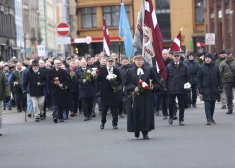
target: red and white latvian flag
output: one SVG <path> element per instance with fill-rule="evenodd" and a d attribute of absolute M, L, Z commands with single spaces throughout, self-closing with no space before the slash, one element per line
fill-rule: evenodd
<path fill-rule="evenodd" d="M 106 53 L 109 57 L 110 55 L 110 49 L 109 51 L 110 43 L 109 32 L 107 27 L 105 18 L 103 18 L 103 30 L 104 34 L 103 41 L 103 45 L 104 53 Z"/>
<path fill-rule="evenodd" d="M 145 0 L 144 3 L 145 9 L 145 13 L 144 24 L 151 29 L 152 33 L 153 42 L 153 46 L 157 63 L 159 67 L 160 71 L 161 77 L 165 80 L 167 76 L 164 62 L 162 55 L 162 43 L 163 39 L 160 28 L 158 23 L 157 18 L 154 7 L 153 6 L 152 0 Z"/>
<path fill-rule="evenodd" d="M 170 50 L 173 51 L 181 51 L 181 45 L 182 47 L 181 38 L 181 33 L 183 29 L 184 28 L 181 28 L 179 34 L 177 36 L 174 40 L 170 47 Z"/>

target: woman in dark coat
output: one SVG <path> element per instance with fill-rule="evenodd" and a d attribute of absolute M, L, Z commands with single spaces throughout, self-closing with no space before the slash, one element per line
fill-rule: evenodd
<path fill-rule="evenodd" d="M 205 106 L 205 111 L 207 119 L 207 125 L 215 124 L 215 122 L 213 118 L 215 106 L 215 102 L 220 99 L 220 93 L 218 92 L 223 92 L 223 88 L 221 79 L 221 75 L 219 69 L 219 67 L 212 62 L 212 55 L 211 53 L 207 53 L 205 57 L 205 62 L 199 69 L 197 76 L 197 80 L 199 93 L 203 95 L 203 99 Z"/>
<path fill-rule="evenodd" d="M 159 88 L 156 84 L 157 78 L 156 80 L 156 75 L 152 69 L 144 65 L 144 58 L 141 56 L 136 56 L 135 59 L 135 66 L 128 71 L 126 78 L 125 85 L 128 95 L 133 95 L 129 98 L 128 105 L 129 103 L 127 110 L 128 114 L 127 125 L 127 131 L 130 132 L 135 132 L 135 137 L 138 138 L 139 136 L 139 132 L 142 132 L 144 140 L 145 139 L 149 139 L 148 134 L 148 132 L 154 129 L 155 128 L 154 121 L 154 99 L 153 95 L 152 90 L 156 90 Z M 149 86 L 150 84 L 150 80 L 152 80 L 152 85 L 149 90 L 146 90 L 140 93 L 138 89 L 138 84 L 140 80 L 147 83 Z M 139 92 L 139 95 L 136 94 L 138 94 L 137 92 Z"/>

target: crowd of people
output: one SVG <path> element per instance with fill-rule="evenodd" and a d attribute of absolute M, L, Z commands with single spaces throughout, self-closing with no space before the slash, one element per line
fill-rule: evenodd
<path fill-rule="evenodd" d="M 197 107 L 197 99 L 198 93 L 201 94 L 205 105 L 205 112 L 208 125 L 216 124 L 214 118 L 215 102 L 221 100 L 222 105 L 221 109 L 228 109 L 227 114 L 233 114 L 233 90 L 235 79 L 235 61 L 231 54 L 230 50 L 222 50 L 217 59 L 214 54 L 208 53 L 202 54 L 196 57 L 191 51 L 187 56 L 180 52 L 170 52 L 167 50 L 163 50 L 162 55 L 165 65 L 167 77 L 164 81 L 160 74 L 162 69 L 158 72 L 154 55 L 152 65 L 145 61 L 144 57 L 138 54 L 130 61 L 127 56 L 119 56 L 113 52 L 109 57 L 102 52 L 94 57 L 87 55 L 83 57 L 73 56 L 55 58 L 51 57 L 46 59 L 41 58 L 20 60 L 13 58 L 9 61 L 0 63 L 0 130 L 2 124 L 1 120 L 2 110 L 12 110 L 12 106 L 16 106 L 18 112 L 26 111 L 29 118 L 34 117 L 36 122 L 42 121 L 47 117 L 46 112 L 51 109 L 53 112 L 53 121 L 56 123 L 63 122 L 71 117 L 75 117 L 79 113 L 84 115 L 84 121 L 89 121 L 97 115 L 95 111 L 97 104 L 101 119 L 100 129 L 105 129 L 106 115 L 110 109 L 112 116 L 112 124 L 114 130 L 118 129 L 118 116 L 124 118 L 127 113 L 127 132 L 134 132 L 136 139 L 140 136 L 141 131 L 144 139 L 149 139 L 148 132 L 154 129 L 154 114 L 158 116 L 162 109 L 163 119 L 168 121 L 170 125 L 179 118 L 179 125 L 184 127 L 184 112 L 186 108 Z M 177 115 L 177 109 L 179 109 L 179 117 Z"/>

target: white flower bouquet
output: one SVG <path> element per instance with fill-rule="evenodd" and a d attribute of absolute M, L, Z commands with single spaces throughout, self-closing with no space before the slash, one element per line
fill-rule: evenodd
<path fill-rule="evenodd" d="M 106 79 L 109 80 L 110 83 L 114 91 L 115 94 L 117 91 L 117 86 L 116 88 L 115 83 L 117 80 L 117 75 L 113 74 L 108 74 L 110 75 L 107 75 Z"/>

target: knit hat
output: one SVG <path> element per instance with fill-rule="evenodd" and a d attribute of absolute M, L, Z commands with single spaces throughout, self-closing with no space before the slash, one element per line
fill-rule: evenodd
<path fill-rule="evenodd" d="M 212 59 L 213 55 L 211 53 L 207 53 L 205 56 L 206 59 L 208 57 Z"/>
<path fill-rule="evenodd" d="M 194 56 L 196 55 L 192 52 L 191 52 L 187 55 L 190 56 Z"/>
<path fill-rule="evenodd" d="M 225 50 L 221 50 L 220 53 L 221 54 L 225 54 Z"/>

